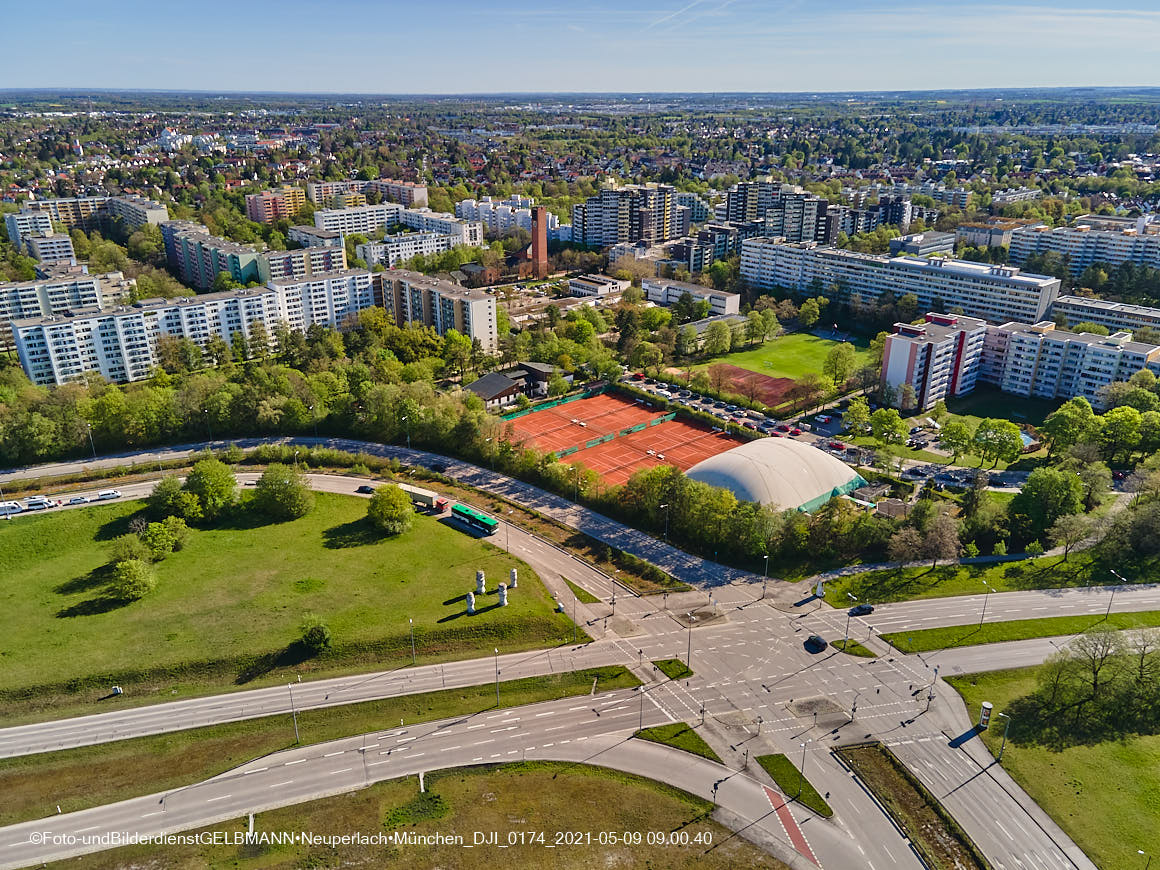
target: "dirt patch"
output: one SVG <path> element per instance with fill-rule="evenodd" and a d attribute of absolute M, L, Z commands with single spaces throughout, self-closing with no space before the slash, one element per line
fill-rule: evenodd
<path fill-rule="evenodd" d="M 811 698 L 797 699 L 786 706 L 796 717 L 808 717 L 814 715 L 823 715 L 844 712 L 842 708 L 829 698 L 820 696 Z"/>
<path fill-rule="evenodd" d="M 708 373 L 711 383 L 716 387 L 720 384 L 720 389 L 760 402 L 772 408 L 784 402 L 796 383 L 793 379 L 768 376 L 725 363 L 718 363 L 709 366 Z"/>

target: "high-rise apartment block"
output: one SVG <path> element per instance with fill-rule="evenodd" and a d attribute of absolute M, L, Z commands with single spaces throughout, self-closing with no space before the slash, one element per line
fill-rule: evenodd
<path fill-rule="evenodd" d="M 101 196 L 37 200 L 22 204 L 21 213 L 46 213 L 55 224 L 66 229 L 77 227 L 86 231 L 102 227 L 113 221 L 119 221 L 128 233 L 148 224 L 159 224 L 170 219 L 167 206 L 136 195 L 125 195 L 116 197 Z"/>
<path fill-rule="evenodd" d="M 12 321 L 33 318 L 41 318 L 79 308 L 100 307 L 102 303 L 102 277 L 78 271 L 61 277 L 36 279 L 31 281 L 8 283 L 0 283 L 0 348 L 9 351 L 12 347 L 12 334 L 9 325 Z"/>
<path fill-rule="evenodd" d="M 572 241 L 594 247 L 606 247 L 624 242 L 641 241 L 652 243 L 669 240 L 687 234 L 690 226 L 690 208 L 677 204 L 675 187 L 667 185 L 648 184 L 603 188 L 598 195 L 572 207 Z"/>
<path fill-rule="evenodd" d="M 1094 323 L 1105 327 L 1112 331 L 1133 331 L 1141 328 L 1160 329 L 1160 308 L 1155 308 L 1071 295 L 1057 297 L 1050 313 L 1070 325 L 1082 323 Z"/>
<path fill-rule="evenodd" d="M 914 293 L 921 310 L 961 310 L 965 315 L 999 323 L 1015 320 L 1038 322 L 1044 318 L 1059 292 L 1060 279 L 1023 272 L 1016 268 L 934 257 L 928 259 L 906 256 L 892 258 L 851 252 L 810 243 L 793 244 L 776 238 L 755 238 L 742 241 L 740 276 L 753 288 L 766 291 L 778 287 L 799 294 L 820 291 L 852 305 L 873 305 L 884 292 L 898 297 Z"/>
<path fill-rule="evenodd" d="M 321 274 L 347 270 L 346 247 L 316 246 L 282 251 L 267 251 L 259 254 L 257 261 L 259 280 L 267 284 L 272 280 L 290 278 L 305 278 Z"/>
<path fill-rule="evenodd" d="M 401 205 L 391 203 L 371 205 L 345 209 L 325 209 L 314 212 L 314 223 L 317 228 L 337 232 L 343 235 L 358 234 L 370 236 L 401 222 L 404 209 Z"/>
<path fill-rule="evenodd" d="M 312 226 L 306 226 L 296 225 L 289 228 L 287 234 L 287 241 L 305 247 L 318 247 L 322 246 L 335 247 L 344 247 L 342 232 L 323 229 Z"/>
<path fill-rule="evenodd" d="M 64 261 L 69 262 L 75 262 L 75 253 L 71 236 L 64 233 L 56 233 L 46 235 L 34 234 L 25 237 L 25 249 L 28 255 L 43 263 Z"/>
<path fill-rule="evenodd" d="M 385 200 L 401 204 L 407 207 L 421 208 L 428 206 L 428 191 L 425 185 L 412 182 L 389 179 L 378 179 L 371 181 L 354 180 L 309 182 L 307 186 L 307 196 L 311 202 L 320 205 L 327 204 L 335 195 L 351 193 L 366 194 L 372 192 L 378 193 Z"/>
<path fill-rule="evenodd" d="M 12 326 L 18 356 L 25 371 L 36 384 L 62 384 L 93 370 L 112 381 L 133 381 L 150 377 L 158 364 L 157 343 L 162 336 L 185 338 L 204 348 L 215 335 L 228 343 L 240 332 L 253 342 L 260 332 L 270 342 L 280 325 L 302 332 L 315 323 L 339 327 L 357 312 L 374 304 L 373 280 L 366 270 L 343 270 L 299 278 L 273 279 L 268 286 L 166 299 L 143 300 L 132 305 L 104 310 L 88 295 L 53 315 L 14 320 Z"/>
<path fill-rule="evenodd" d="M 211 288 L 219 273 L 225 273 L 236 282 L 244 284 L 259 280 L 258 252 L 251 247 L 211 235 L 205 226 L 189 221 L 167 221 L 160 226 L 168 263 L 184 283 L 201 290 Z"/>
<path fill-rule="evenodd" d="M 486 196 L 477 201 L 473 199 L 462 200 L 456 203 L 455 213 L 458 218 L 482 223 L 488 232 L 502 236 L 516 227 L 531 232 L 534 198 L 514 194 L 503 200 L 498 200 Z M 546 212 L 545 227 L 548 231 L 558 229 L 559 221 L 555 215 Z"/>
<path fill-rule="evenodd" d="M 897 397 L 903 384 L 910 384 L 915 393 L 915 409 L 926 410 L 941 400 L 970 393 L 975 388 L 978 377 L 987 324 L 980 319 L 950 315 L 928 314 L 923 324 L 896 323 L 892 334 L 888 335 L 884 346 L 882 368 L 882 384 L 894 390 Z"/>
<path fill-rule="evenodd" d="M 498 339 L 495 297 L 480 290 L 464 288 L 443 280 L 404 270 L 393 270 L 374 274 L 375 302 L 386 310 L 401 327 L 411 322 L 433 327 L 439 335 L 444 335 L 450 328 L 478 341 L 485 352 L 492 353 L 498 349 Z"/>
<path fill-rule="evenodd" d="M 356 247 L 356 256 L 369 266 L 382 265 L 388 268 L 392 268 L 419 255 L 427 255 L 448 251 L 460 244 L 457 236 L 432 232 L 409 232 L 411 233 L 388 234 L 382 240 L 361 244 Z"/>
<path fill-rule="evenodd" d="M 1115 224 L 1100 218 L 1078 218 L 1071 226 L 1052 228 L 1041 225 L 1013 229 L 1010 240 L 1010 260 L 1020 265 L 1033 255 L 1051 252 L 1067 258 L 1071 274 L 1078 276 L 1089 266 L 1099 263 L 1115 266 L 1127 262 L 1160 270 L 1160 223 L 1142 217 L 1137 219 L 1126 219 Z"/>
<path fill-rule="evenodd" d="M 285 186 L 275 190 L 267 190 L 257 194 L 248 194 L 245 199 L 247 217 L 253 221 L 265 224 L 269 224 L 281 219 L 289 219 L 295 216 L 304 208 L 306 200 L 305 192 L 300 188 L 292 186 Z"/>
<path fill-rule="evenodd" d="M 49 236 L 54 233 L 52 218 L 48 212 L 34 211 L 23 211 L 5 215 L 5 227 L 9 241 L 19 250 L 27 250 L 26 238 L 33 235 Z"/>

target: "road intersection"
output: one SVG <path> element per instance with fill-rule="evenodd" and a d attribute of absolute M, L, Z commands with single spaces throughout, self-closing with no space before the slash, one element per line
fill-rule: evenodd
<path fill-rule="evenodd" d="M 1067 639 L 1045 639 L 911 656 L 892 650 L 871 632 L 970 623 L 980 605 L 972 596 L 882 606 L 870 617 L 851 620 L 851 635 L 880 655 L 864 660 L 832 650 L 812 655 L 802 643 L 811 634 L 840 640 L 847 616 L 780 583 L 763 592 L 762 579 L 700 561 L 649 537 L 542 491 L 467 464 L 418 452 L 378 447 L 401 459 L 446 465 L 449 475 L 538 510 L 656 563 L 697 587 L 693 592 L 641 598 L 627 593 L 615 581 L 513 525 L 494 538 L 530 564 L 595 640 L 583 645 L 500 657 L 501 679 L 618 663 L 631 667 L 645 683 L 643 689 L 482 713 L 452 721 L 391 729 L 273 756 L 168 795 L 147 797 L 0 829 L 0 866 L 18 866 L 64 855 L 28 839 L 36 828 L 75 834 L 114 830 L 181 830 L 236 818 L 244 813 L 362 787 L 370 782 L 439 768 L 525 758 L 581 759 L 637 772 L 716 800 L 724 816 L 738 824 L 757 823 L 751 833 L 794 867 L 862 868 L 922 867 L 905 838 L 832 753 L 834 746 L 877 738 L 888 744 L 966 829 L 997 868 L 1090 868 L 1094 866 L 997 765 L 978 739 L 963 739 L 973 716 L 937 675 L 1037 663 Z M 290 711 L 289 693 L 281 686 L 0 730 L 0 756 L 22 754 Z M 293 696 L 300 709 L 492 681 L 496 664 L 489 658 L 297 684 Z M 1062 601 L 1070 612 L 1098 613 L 1109 603 L 1106 591 L 993 593 L 987 611 L 988 621 L 1046 616 Z M 835 809 L 834 820 L 822 820 L 795 803 L 783 807 L 753 757 L 779 751 L 795 760 Z M 671 755 L 676 751 L 628 739 L 638 725 L 689 721 L 722 756 L 725 766 Z M 672 682 L 653 670 L 650 660 L 689 656 L 695 676 Z M 1153 586 L 1117 593 L 1113 609 L 1147 609 L 1160 594 Z M 318 474 L 311 479 L 315 487 L 350 493 L 362 480 Z M 602 599 L 598 604 L 579 604 L 562 581 L 565 577 Z M 125 496 L 141 494 L 123 485 Z"/>

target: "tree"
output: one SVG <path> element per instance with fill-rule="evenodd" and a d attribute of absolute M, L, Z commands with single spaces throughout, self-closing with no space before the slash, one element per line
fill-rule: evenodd
<path fill-rule="evenodd" d="M 800 324 L 807 329 L 812 328 L 818 321 L 820 317 L 820 307 L 817 299 L 807 299 L 801 306 L 798 312 L 797 319 Z"/>
<path fill-rule="evenodd" d="M 956 464 L 959 456 L 968 452 L 972 444 L 972 435 L 966 424 L 960 421 L 953 421 L 944 426 L 940 435 L 940 441 L 942 448 L 951 452 L 951 464 Z"/>
<path fill-rule="evenodd" d="M 151 522 L 138 535 L 142 543 L 148 548 L 151 560 L 155 562 L 160 561 L 177 549 L 177 541 L 174 534 L 174 527 L 167 522 Z M 176 519 L 184 525 L 184 521 L 179 518 L 167 518 Z"/>
<path fill-rule="evenodd" d="M 217 459 L 203 459 L 193 466 L 185 480 L 185 491 L 196 496 L 203 517 L 208 520 L 214 520 L 233 504 L 238 495 L 238 482 L 229 466 Z"/>
<path fill-rule="evenodd" d="M 149 547 L 145 544 L 137 534 L 125 534 L 114 539 L 109 560 L 114 566 L 129 561 L 141 561 L 146 562 L 152 560 L 152 554 Z"/>
<path fill-rule="evenodd" d="M 924 556 L 931 560 L 932 571 L 939 560 L 957 558 L 960 544 L 959 535 L 959 523 L 948 511 L 944 510 L 938 512 L 928 523 L 922 538 L 922 545 L 921 550 Z"/>
<path fill-rule="evenodd" d="M 975 449 L 982 461 L 989 459 L 993 461 L 993 468 L 1000 461 L 1011 462 L 1018 458 L 1022 451 L 1023 445 L 1019 427 L 1010 421 L 999 419 L 987 418 L 980 421 L 972 439 Z"/>
<path fill-rule="evenodd" d="M 1100 440 L 1110 458 L 1114 458 L 1121 449 L 1126 460 L 1140 442 L 1141 414 L 1135 408 L 1125 406 L 1111 409 L 1103 415 L 1103 430 L 1100 436 Z"/>
<path fill-rule="evenodd" d="M 777 336 L 780 328 L 776 311 L 770 307 L 761 312 L 765 333 L 764 331 L 764 338 L 773 338 Z"/>
<path fill-rule="evenodd" d="M 1049 452 L 1053 455 L 1062 450 L 1066 450 L 1078 442 L 1091 440 L 1098 425 L 1098 420 L 1089 402 L 1084 397 L 1077 397 L 1068 401 L 1047 417 L 1040 429 L 1048 440 Z"/>
<path fill-rule="evenodd" d="M 881 408 L 870 415 L 870 423 L 873 437 L 881 445 L 901 444 L 905 441 L 909 430 L 896 409 L 890 408 Z"/>
<path fill-rule="evenodd" d="M 1093 524 L 1090 518 L 1082 514 L 1067 514 L 1057 518 L 1048 531 L 1048 536 L 1053 546 L 1062 547 L 1064 551 L 1064 561 L 1068 560 L 1072 548 L 1086 539 L 1092 530 Z"/>
<path fill-rule="evenodd" d="M 839 389 L 844 386 L 854 371 L 856 360 L 856 354 L 853 346 L 845 341 L 831 348 L 823 362 L 822 370 L 824 374 L 830 378 Z"/>
<path fill-rule="evenodd" d="M 460 377 L 464 375 L 470 359 L 471 351 L 471 339 L 452 328 L 445 332 L 442 353 L 442 357 L 450 369 L 459 373 Z"/>
<path fill-rule="evenodd" d="M 301 642 L 304 648 L 313 655 L 319 655 L 331 648 L 332 644 L 332 635 L 329 627 L 316 616 L 308 615 L 303 621 L 300 627 L 301 633 Z"/>
<path fill-rule="evenodd" d="M 413 524 L 414 510 L 409 495 L 397 486 L 388 485 L 376 489 L 368 504 L 367 517 L 377 527 L 388 535 L 399 535 L 409 530 Z"/>
<path fill-rule="evenodd" d="M 306 516 L 314 507 L 314 495 L 304 474 L 295 467 L 275 463 L 268 466 L 257 482 L 253 500 L 254 507 L 262 513 L 276 520 L 292 520 Z"/>
<path fill-rule="evenodd" d="M 727 323 L 720 321 L 715 321 L 707 327 L 704 339 L 704 351 L 711 356 L 719 355 L 728 352 L 731 342 L 731 332 Z"/>
<path fill-rule="evenodd" d="M 152 514 L 159 518 L 174 516 L 196 519 L 196 517 L 189 517 L 188 512 L 192 509 L 200 510 L 196 498 L 190 493 L 184 491 L 182 481 L 175 475 L 166 475 L 159 480 L 146 500 L 147 507 Z"/>
<path fill-rule="evenodd" d="M 1012 519 L 1013 531 L 1019 531 L 1022 540 L 1027 541 L 1040 537 L 1051 527 L 1060 516 L 1079 513 L 1082 508 L 1083 486 L 1078 476 L 1073 472 L 1047 467 L 1040 467 L 1032 471 L 1022 489 L 1010 502 L 1009 515 Z"/>
<path fill-rule="evenodd" d="M 868 401 L 865 396 L 859 396 L 851 400 L 843 416 L 843 423 L 849 431 L 856 434 L 864 432 L 870 424 L 870 413 Z"/>
<path fill-rule="evenodd" d="M 152 567 L 145 561 L 138 559 L 130 559 L 118 563 L 114 568 L 109 588 L 112 594 L 117 598 L 123 601 L 132 601 L 141 599 L 155 588 L 157 583 L 157 577 Z"/>
<path fill-rule="evenodd" d="M 917 404 L 917 393 L 914 386 L 909 382 L 904 382 L 899 386 L 898 399 L 898 404 L 901 409 L 909 411 L 914 409 Z"/>
<path fill-rule="evenodd" d="M 746 336 L 747 340 L 750 344 L 754 344 L 760 341 L 763 342 L 766 336 L 766 329 L 765 324 L 760 313 L 752 309 L 747 316 L 746 327 Z"/>
<path fill-rule="evenodd" d="M 901 528 L 891 536 L 888 546 L 889 558 L 898 563 L 900 567 L 904 563 L 911 560 L 923 550 L 923 537 L 914 527 L 906 526 Z"/>

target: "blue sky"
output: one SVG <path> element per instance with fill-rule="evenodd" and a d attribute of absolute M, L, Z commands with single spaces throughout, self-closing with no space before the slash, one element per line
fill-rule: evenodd
<path fill-rule="evenodd" d="M 5 13 L 5 59 L 0 87 L 76 87 L 394 93 L 462 93 L 539 91 L 803 91 L 1091 85 L 1160 85 L 1160 3 L 1114 0 L 1103 10 L 1093 2 L 963 3 L 935 0 L 907 5 L 867 0 L 557 0 L 496 2 L 363 0 L 253 0 L 174 2 L 167 0 L 57 0 L 48 8 L 12 2 Z"/>

